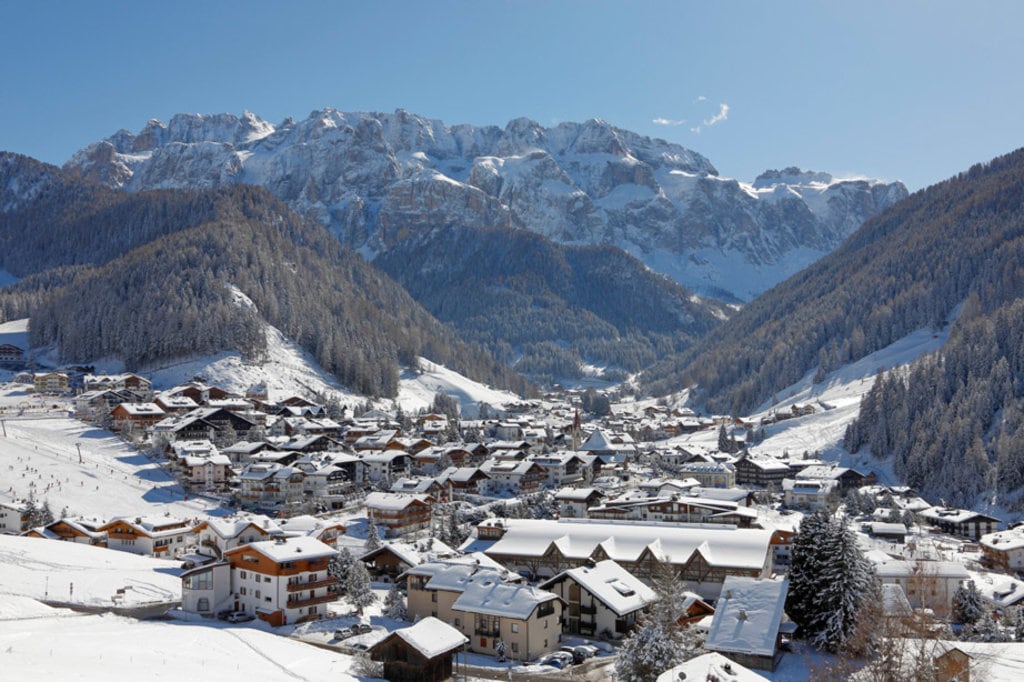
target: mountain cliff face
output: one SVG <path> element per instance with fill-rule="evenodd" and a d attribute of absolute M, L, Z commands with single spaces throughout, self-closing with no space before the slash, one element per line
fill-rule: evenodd
<path fill-rule="evenodd" d="M 767 172 L 749 184 L 721 177 L 708 159 L 682 146 L 632 133 L 596 119 L 546 128 L 525 118 L 515 119 L 503 128 L 445 124 L 399 110 L 392 114 L 344 112 L 328 109 L 314 112 L 306 119 L 273 125 L 252 114 L 177 115 L 167 124 L 152 119 L 138 134 L 121 131 L 76 153 L 64 168 L 107 186 L 129 189 L 208 188 L 241 183 L 263 185 L 297 211 L 321 221 L 344 242 L 372 256 L 410 237 L 454 226 L 528 229 L 562 243 L 617 245 L 660 272 L 701 293 L 745 301 L 839 245 L 862 222 L 908 194 L 902 184 L 865 180 L 841 181 L 823 173 L 807 173 L 794 168 Z"/>

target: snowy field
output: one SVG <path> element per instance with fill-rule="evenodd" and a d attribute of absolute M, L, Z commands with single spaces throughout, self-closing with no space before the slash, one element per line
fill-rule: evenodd
<path fill-rule="evenodd" d="M 113 606 L 117 590 L 125 590 L 117 599 L 118 604 L 127 606 L 154 602 L 175 601 L 181 599 L 180 563 L 140 556 L 125 552 L 70 542 L 0 535 L 0 604 L 11 596 L 92 606 Z"/>
<path fill-rule="evenodd" d="M 142 514 L 150 516 L 165 514 L 181 517 L 192 517 L 205 514 L 222 515 L 228 511 L 200 498 L 185 500 L 182 488 L 156 464 L 111 434 L 66 416 L 66 411 L 43 413 L 28 412 L 19 418 L 16 412 L 0 413 L 3 426 L 0 435 L 0 500 L 25 499 L 31 492 L 39 503 L 48 502 L 54 514 L 60 516 L 66 507 L 68 515 L 98 516 L 108 519 L 113 516 Z M 20 385 L 0 386 L 0 406 L 12 407 L 31 400 Z"/>
<path fill-rule="evenodd" d="M 266 681 L 344 681 L 358 679 L 348 674 L 353 658 L 272 634 L 253 627 L 170 621 L 140 621 L 113 615 L 68 616 L 67 612 L 56 611 L 50 616 L 38 614 L 30 617 L 0 620 L 0 643 L 5 679 L 102 680 L 109 682 L 136 682 L 140 680 L 214 680 L 247 679 Z"/>
<path fill-rule="evenodd" d="M 477 417 L 479 403 L 483 402 L 494 408 L 502 409 L 506 404 L 520 400 L 516 394 L 506 391 L 496 390 L 471 380 L 451 370 L 422 358 L 418 358 L 419 371 L 404 371 L 401 376 L 397 401 L 405 412 L 414 413 L 421 408 L 429 408 L 436 393 L 441 392 L 450 394 L 460 403 L 463 417 L 471 419 Z"/>

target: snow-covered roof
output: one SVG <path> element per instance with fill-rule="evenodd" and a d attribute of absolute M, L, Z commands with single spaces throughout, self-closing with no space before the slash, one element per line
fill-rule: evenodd
<path fill-rule="evenodd" d="M 364 505 L 367 509 L 371 509 L 395 511 L 402 510 L 415 503 L 427 503 L 427 496 L 419 494 L 389 493 L 380 492 L 371 492 L 365 499 Z"/>
<path fill-rule="evenodd" d="M 469 641 L 461 632 L 435 617 L 429 616 L 422 619 L 412 626 L 395 630 L 393 634 L 401 638 L 427 659 L 436 657 L 461 647 Z"/>
<path fill-rule="evenodd" d="M 907 578 L 915 576 L 960 579 L 966 579 L 970 577 L 965 567 L 960 562 L 946 561 L 915 561 L 892 560 L 875 563 L 875 572 L 879 578 Z"/>
<path fill-rule="evenodd" d="M 376 549 L 368 551 L 357 558 L 364 561 L 374 555 L 386 550 L 391 552 L 396 555 L 399 559 L 409 566 L 414 567 L 423 562 L 423 558 L 417 550 L 413 546 L 403 542 L 389 542 Z"/>
<path fill-rule="evenodd" d="M 236 537 L 252 526 L 265 534 L 279 534 L 280 530 L 276 522 L 264 516 L 258 516 L 248 517 L 243 516 L 225 518 L 211 517 L 206 520 L 206 526 L 212 531 L 221 537 L 227 539 Z"/>
<path fill-rule="evenodd" d="M 589 500 L 593 495 L 604 496 L 605 493 L 595 488 L 587 487 L 589 488 L 563 488 L 556 493 L 554 499 L 561 501 L 573 501 L 584 502 Z"/>
<path fill-rule="evenodd" d="M 595 522 L 584 519 L 565 519 L 557 521 L 524 519 L 506 519 L 504 536 L 484 551 L 491 556 L 542 556 L 554 542 L 565 557 L 587 559 L 600 544 L 610 559 L 622 562 L 634 562 L 648 547 L 677 564 L 684 563 L 701 545 L 705 559 L 715 565 L 759 570 L 764 566 L 773 532 L 768 530 L 717 527 L 713 524 L 686 526 L 645 522 Z"/>
<path fill-rule="evenodd" d="M 713 680 L 728 680 L 732 682 L 767 682 L 767 678 L 735 662 L 716 652 L 710 652 L 696 657 L 674 667 L 658 676 L 657 682 L 678 682 L 683 679 L 696 681 Z"/>
<path fill-rule="evenodd" d="M 612 560 L 604 560 L 590 567 L 583 566 L 565 571 L 537 586 L 543 589 L 567 577 L 574 580 L 615 613 L 621 617 L 643 608 L 657 599 L 656 592 Z"/>
<path fill-rule="evenodd" d="M 545 602 L 559 600 L 556 595 L 528 585 L 505 582 L 498 573 L 491 571 L 480 571 L 471 577 L 465 586 L 462 593 L 451 606 L 452 610 L 492 616 L 527 619 L 539 605 Z"/>
<path fill-rule="evenodd" d="M 229 550 L 227 554 L 244 550 L 245 547 L 251 548 L 277 563 L 300 560 L 306 560 L 337 555 L 337 551 L 324 543 L 314 538 L 306 536 L 298 536 L 273 540 L 256 542 L 234 550 Z"/>
<path fill-rule="evenodd" d="M 1016 549 L 1024 548 L 1024 526 L 1018 526 L 1011 529 L 985 534 L 980 537 L 979 542 L 982 546 L 999 551 L 1008 551 Z"/>
<path fill-rule="evenodd" d="M 779 628 L 784 614 L 783 610 L 788 590 L 788 579 L 778 580 L 731 576 L 726 576 L 705 646 L 708 650 L 724 652 L 746 653 L 761 656 L 774 656 Z"/>

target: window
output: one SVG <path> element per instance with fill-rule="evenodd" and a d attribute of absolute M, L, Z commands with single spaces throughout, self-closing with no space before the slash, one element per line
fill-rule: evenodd
<path fill-rule="evenodd" d="M 266 596 L 264 599 L 264 601 L 269 603 L 273 601 L 272 600 L 270 596 Z"/>
<path fill-rule="evenodd" d="M 265 583 L 269 583 L 271 582 L 271 578 L 269 576 L 265 576 L 263 580 L 264 580 Z"/>
<path fill-rule="evenodd" d="M 261 597 L 261 592 L 260 590 L 256 590 L 255 593 L 255 598 L 258 599 Z"/>
<path fill-rule="evenodd" d="M 247 578 L 247 572 L 243 570 L 244 571 L 240 571 L 240 579 L 244 579 L 243 580 Z"/>
<path fill-rule="evenodd" d="M 546 619 L 544 621 L 544 629 L 548 629 L 549 625 L 549 621 L 550 620 Z"/>
<path fill-rule="evenodd" d="M 240 587 L 239 592 L 240 594 L 244 596 L 247 594 L 247 590 L 246 587 L 242 586 L 244 587 Z"/>
<path fill-rule="evenodd" d="M 209 611 L 209 602 L 208 598 L 201 598 L 197 600 L 197 611 Z"/>
<path fill-rule="evenodd" d="M 454 626 L 459 627 L 461 626 L 461 620 L 459 617 L 455 617 L 453 622 Z"/>
<path fill-rule="evenodd" d="M 431 595 L 431 601 L 435 603 L 438 601 L 437 596 L 437 592 L 432 590 Z"/>
<path fill-rule="evenodd" d="M 519 647 L 518 642 L 512 642 L 512 651 L 513 653 L 518 654 L 519 650 Z"/>
<path fill-rule="evenodd" d="M 519 631 L 519 625 L 516 623 L 512 623 L 511 626 L 511 632 L 514 633 L 518 633 Z"/>
<path fill-rule="evenodd" d="M 309 614 L 313 614 L 317 613 L 318 608 L 315 604 L 314 606 L 310 606 L 308 612 Z"/>
<path fill-rule="evenodd" d="M 544 643 L 543 645 L 546 649 L 548 646 L 548 639 L 544 639 Z"/>

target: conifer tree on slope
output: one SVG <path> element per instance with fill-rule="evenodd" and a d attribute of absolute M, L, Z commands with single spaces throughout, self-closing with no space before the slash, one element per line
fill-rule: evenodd
<path fill-rule="evenodd" d="M 372 591 L 368 572 L 364 564 L 360 561 L 354 561 L 345 580 L 346 598 L 356 610 L 358 614 L 362 614 L 363 609 L 376 601 L 376 597 Z"/>

